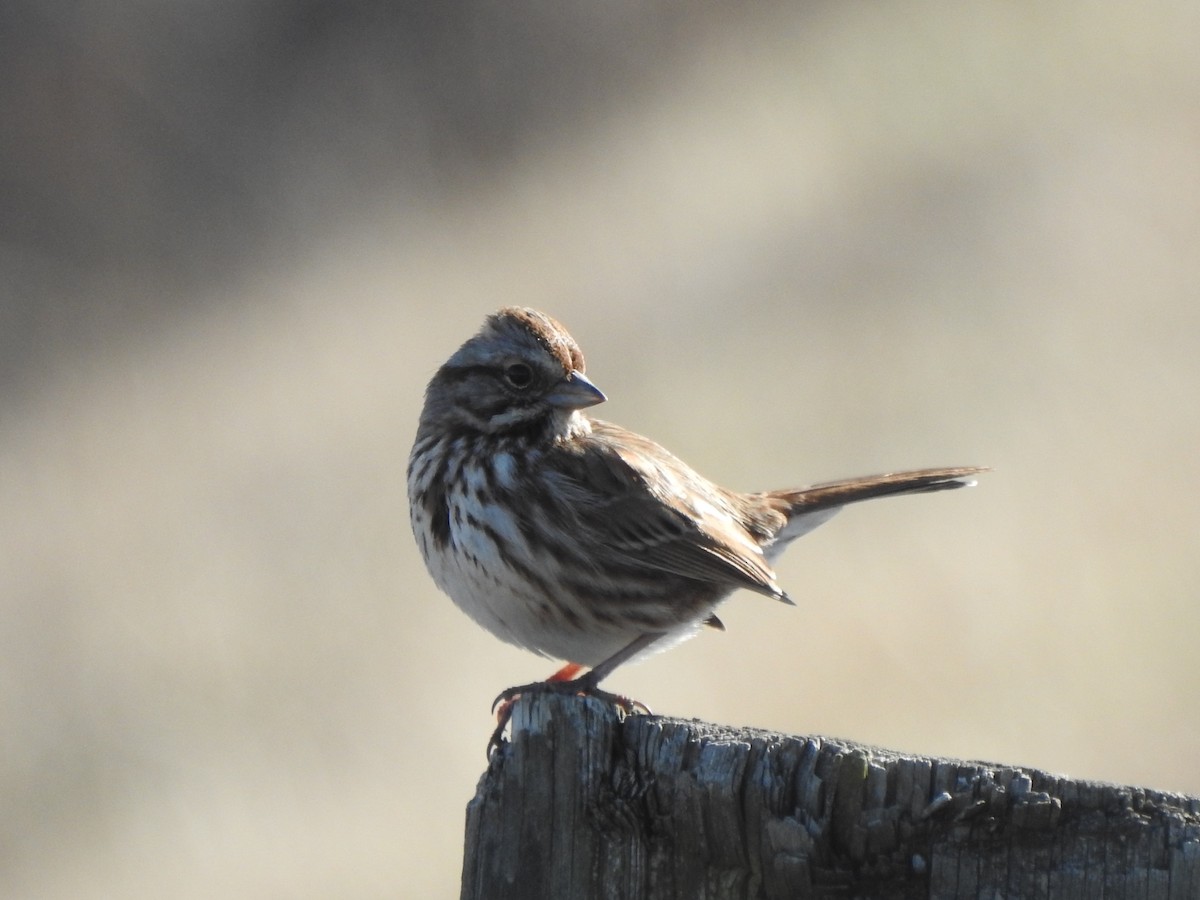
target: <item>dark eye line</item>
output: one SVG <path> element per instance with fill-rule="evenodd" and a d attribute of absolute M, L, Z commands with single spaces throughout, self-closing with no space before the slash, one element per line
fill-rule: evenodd
<path fill-rule="evenodd" d="M 496 365 L 476 364 L 442 368 L 438 377 L 447 383 L 465 382 L 473 376 L 482 375 L 493 379 L 500 377 L 505 385 L 523 392 L 534 386 L 538 379 L 536 371 L 531 365 L 521 362 L 515 362 L 502 366 L 498 373 Z M 524 370 L 526 380 L 513 379 L 511 372 L 514 368 Z"/>

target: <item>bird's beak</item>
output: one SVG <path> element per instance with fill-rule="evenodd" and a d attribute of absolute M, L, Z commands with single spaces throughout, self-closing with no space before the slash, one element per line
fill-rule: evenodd
<path fill-rule="evenodd" d="M 599 404 L 606 400 L 606 396 L 579 371 L 572 371 L 566 378 L 561 381 L 551 390 L 546 399 L 552 406 L 572 410 L 576 410 Z"/>

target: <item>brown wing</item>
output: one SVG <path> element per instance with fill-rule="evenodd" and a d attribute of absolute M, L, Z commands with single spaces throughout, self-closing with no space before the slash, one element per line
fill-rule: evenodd
<path fill-rule="evenodd" d="M 747 588 L 780 600 L 786 599 L 750 528 L 775 531 L 784 526 L 787 518 L 767 504 L 727 492 L 703 478 L 662 447 L 645 438 L 605 422 L 594 420 L 591 434 L 571 440 L 556 459 L 556 469 L 571 481 L 574 513 L 584 538 L 619 554 L 628 563 L 707 582 Z"/>

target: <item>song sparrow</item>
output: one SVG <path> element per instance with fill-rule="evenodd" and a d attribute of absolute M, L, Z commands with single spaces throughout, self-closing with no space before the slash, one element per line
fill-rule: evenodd
<path fill-rule="evenodd" d="M 848 503 L 895 494 L 930 492 L 966 486 L 981 467 L 924 469 L 759 493 L 741 493 L 717 486 L 651 440 L 582 412 L 607 398 L 585 376 L 584 355 L 560 323 L 533 309 L 507 308 L 487 318 L 480 332 L 461 346 L 430 380 L 408 469 L 411 524 L 424 561 L 436 584 L 470 617 L 504 641 L 570 662 L 548 681 L 508 689 L 497 702 L 533 690 L 555 690 L 621 699 L 598 690 L 599 682 L 624 661 L 690 637 L 704 625 L 723 628 L 713 609 L 733 590 L 746 588 L 790 604 L 770 565 L 791 541 L 821 524 Z M 492 744 L 499 741 L 511 704 L 506 701 Z"/>

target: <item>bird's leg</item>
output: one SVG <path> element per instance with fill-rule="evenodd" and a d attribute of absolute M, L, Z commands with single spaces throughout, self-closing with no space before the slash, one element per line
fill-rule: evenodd
<path fill-rule="evenodd" d="M 638 710 L 650 715 L 651 711 L 644 703 L 599 689 L 598 684 L 621 664 L 642 652 L 663 636 L 663 633 L 647 633 L 640 636 L 583 675 L 577 676 L 584 666 L 569 662 L 546 680 L 509 688 L 499 694 L 492 705 L 497 717 L 497 725 L 488 743 L 488 757 L 499 747 L 516 701 L 521 695 L 537 693 L 554 693 L 589 696 L 613 704 L 628 713 Z"/>
<path fill-rule="evenodd" d="M 569 662 L 545 680 L 548 682 L 569 681 L 577 676 L 579 672 L 586 667 L 581 664 Z"/>
<path fill-rule="evenodd" d="M 511 716 L 512 708 L 522 689 L 510 689 L 518 692 L 507 697 L 510 691 L 506 691 L 497 698 L 493 705 L 498 723 L 503 727 Z M 544 683 L 566 682 L 575 678 L 585 667 L 580 664 L 568 662 L 557 671 L 546 679 Z M 527 685 L 523 688 L 531 687 Z"/>
<path fill-rule="evenodd" d="M 604 660 L 584 675 L 574 679 L 573 683 L 579 686 L 579 692 L 607 699 L 617 696 L 598 690 L 598 684 L 620 665 L 642 652 L 664 636 L 663 633 L 654 632 L 641 635 L 616 653 Z M 626 704 L 630 703 L 627 698 L 623 698 Z"/>

